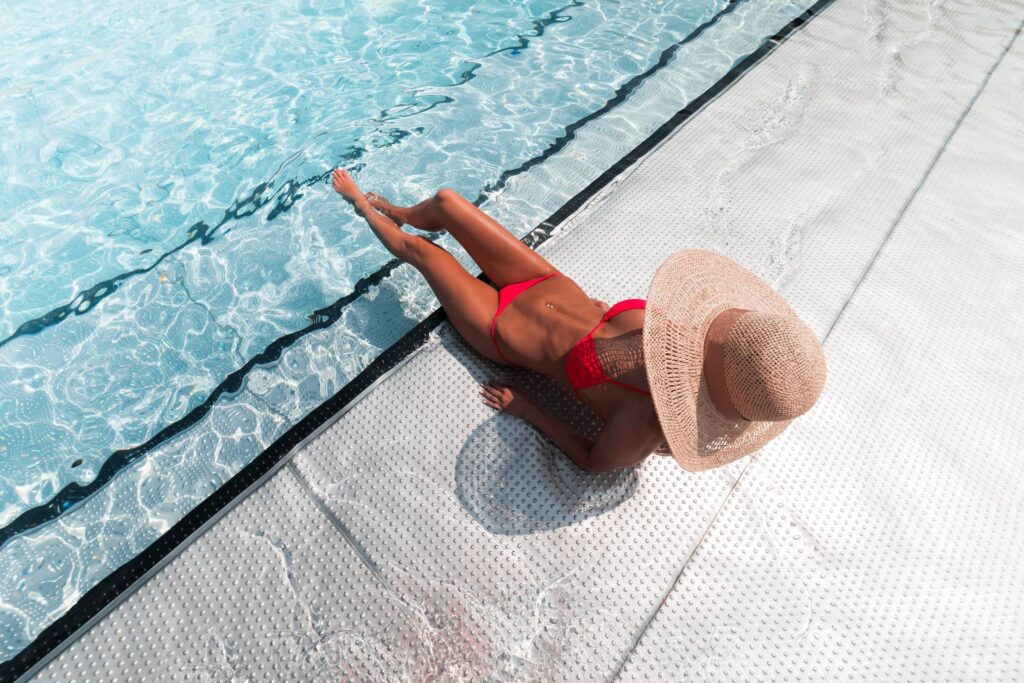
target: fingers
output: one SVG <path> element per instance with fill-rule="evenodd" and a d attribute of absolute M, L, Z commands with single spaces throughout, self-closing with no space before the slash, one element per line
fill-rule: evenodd
<path fill-rule="evenodd" d="M 502 393 L 502 389 L 485 383 L 481 383 L 479 392 L 485 405 L 497 410 L 502 410 L 504 406 Z"/>
<path fill-rule="evenodd" d="M 501 392 L 498 388 L 485 384 L 481 384 L 479 393 L 486 398 L 488 398 L 497 401 L 501 399 Z"/>
<path fill-rule="evenodd" d="M 507 394 L 511 388 L 503 385 L 494 385 L 483 383 L 480 386 L 482 391 L 496 398 L 501 398 Z"/>

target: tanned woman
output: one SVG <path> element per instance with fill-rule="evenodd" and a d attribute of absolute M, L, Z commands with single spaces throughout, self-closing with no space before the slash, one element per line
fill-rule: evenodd
<path fill-rule="evenodd" d="M 337 168 L 331 176 L 334 189 L 351 202 L 392 255 L 412 265 L 425 277 L 454 327 L 475 351 L 499 365 L 529 368 L 565 385 L 604 422 L 602 429 L 593 441 L 536 406 L 519 388 L 484 383 L 479 390 L 485 404 L 528 421 L 547 436 L 576 464 L 589 471 L 605 472 L 635 465 L 653 453 L 673 456 L 686 470 L 697 471 L 719 466 L 759 449 L 815 403 L 826 381 L 825 359 L 816 336 L 777 292 L 752 273 L 726 257 L 702 250 L 684 250 L 669 257 L 659 268 L 648 289 L 647 300 L 627 299 L 611 306 L 589 297 L 581 287 L 473 204 L 448 188 L 411 207 L 396 206 L 376 194 L 364 194 L 346 171 Z M 453 256 L 430 240 L 402 231 L 403 224 L 427 232 L 448 231 L 477 263 L 492 285 L 469 274 Z"/>

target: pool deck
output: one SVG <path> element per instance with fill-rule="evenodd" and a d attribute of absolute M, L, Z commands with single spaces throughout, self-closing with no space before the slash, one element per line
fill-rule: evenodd
<path fill-rule="evenodd" d="M 480 405 L 475 383 L 488 377 L 516 381 L 582 428 L 593 428 L 567 395 L 530 374 L 498 368 L 473 354 L 447 324 L 260 487 L 43 669 L 36 680 L 476 680 L 891 679 L 1020 680 L 1024 672 L 1024 336 L 1024 37 L 1024 2 L 838 0 L 566 220 L 540 251 L 598 299 L 640 297 L 661 259 L 682 247 L 709 248 L 729 255 L 778 287 L 824 342 L 829 380 L 818 405 L 756 455 L 707 473 L 690 474 L 659 457 L 628 473 L 584 476 L 528 425 Z"/>

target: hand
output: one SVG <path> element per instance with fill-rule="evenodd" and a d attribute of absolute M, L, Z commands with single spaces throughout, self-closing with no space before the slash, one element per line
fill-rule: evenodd
<path fill-rule="evenodd" d="M 481 385 L 480 394 L 483 398 L 483 402 L 491 408 L 519 417 L 524 417 L 531 404 L 522 391 L 514 387 L 502 385 L 493 385 L 485 383 Z"/>

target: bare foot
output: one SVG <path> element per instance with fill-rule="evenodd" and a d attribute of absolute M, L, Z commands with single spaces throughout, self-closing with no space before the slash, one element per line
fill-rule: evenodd
<path fill-rule="evenodd" d="M 332 171 L 331 180 L 334 190 L 350 201 L 355 201 L 363 194 L 347 171 L 339 168 Z"/>
<path fill-rule="evenodd" d="M 406 223 L 406 207 L 401 207 L 391 204 L 389 200 L 376 193 L 370 192 L 365 195 L 367 200 L 373 208 L 391 219 L 400 227 Z"/>

